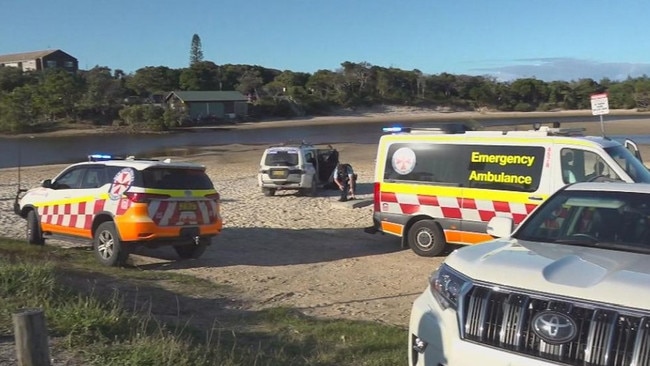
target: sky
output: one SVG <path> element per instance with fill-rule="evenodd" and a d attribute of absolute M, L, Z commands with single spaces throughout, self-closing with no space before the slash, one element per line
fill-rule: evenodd
<path fill-rule="evenodd" d="M 81 69 L 103 66 L 131 73 L 146 66 L 188 67 L 192 35 L 199 34 L 205 60 L 219 64 L 246 64 L 281 70 L 312 73 L 321 70 L 337 71 L 345 61 L 406 70 L 417 70 L 430 75 L 443 73 L 492 76 L 504 81 L 530 77 L 546 81 L 563 80 L 569 81 L 583 78 L 620 80 L 650 74 L 650 39 L 648 23 L 650 0 L 293 0 L 55 0 L 3 0 L 0 4 L 0 55 L 49 49 L 60 49 L 77 58 Z"/>

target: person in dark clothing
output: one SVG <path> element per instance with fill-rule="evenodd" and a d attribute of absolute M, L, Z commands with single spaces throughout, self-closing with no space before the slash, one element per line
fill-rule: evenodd
<path fill-rule="evenodd" d="M 340 201 L 344 202 L 348 200 L 348 194 L 350 195 L 350 199 L 355 199 L 355 190 L 357 175 L 350 164 L 339 163 L 333 172 L 333 179 L 335 183 L 338 187 L 341 192 Z"/>

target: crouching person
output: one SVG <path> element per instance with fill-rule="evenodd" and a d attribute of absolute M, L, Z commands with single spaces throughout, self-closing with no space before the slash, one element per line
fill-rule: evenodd
<path fill-rule="evenodd" d="M 343 163 L 339 163 L 335 169 L 333 173 L 333 179 L 335 183 L 338 187 L 341 192 L 341 195 L 339 201 L 344 202 L 348 200 L 348 194 L 350 197 L 349 199 L 356 199 L 355 194 L 357 175 L 350 164 Z"/>

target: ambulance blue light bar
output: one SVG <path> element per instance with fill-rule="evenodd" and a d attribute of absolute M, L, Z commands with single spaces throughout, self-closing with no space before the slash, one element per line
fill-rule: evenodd
<path fill-rule="evenodd" d="M 407 127 L 394 126 L 392 127 L 383 127 L 382 130 L 383 132 L 390 133 L 410 132 L 411 132 L 411 128 Z"/>

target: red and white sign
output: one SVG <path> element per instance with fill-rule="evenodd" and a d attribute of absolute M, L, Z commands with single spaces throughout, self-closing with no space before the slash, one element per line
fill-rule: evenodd
<path fill-rule="evenodd" d="M 134 179 L 134 173 L 133 169 L 129 168 L 124 168 L 117 173 L 113 179 L 113 181 L 109 189 L 109 196 L 112 200 L 116 200 L 122 197 L 123 194 L 130 188 L 133 183 Z"/>
<path fill-rule="evenodd" d="M 595 94 L 591 95 L 591 101 L 592 115 L 600 115 L 609 114 L 608 95 L 607 93 L 601 93 L 599 94 Z"/>

